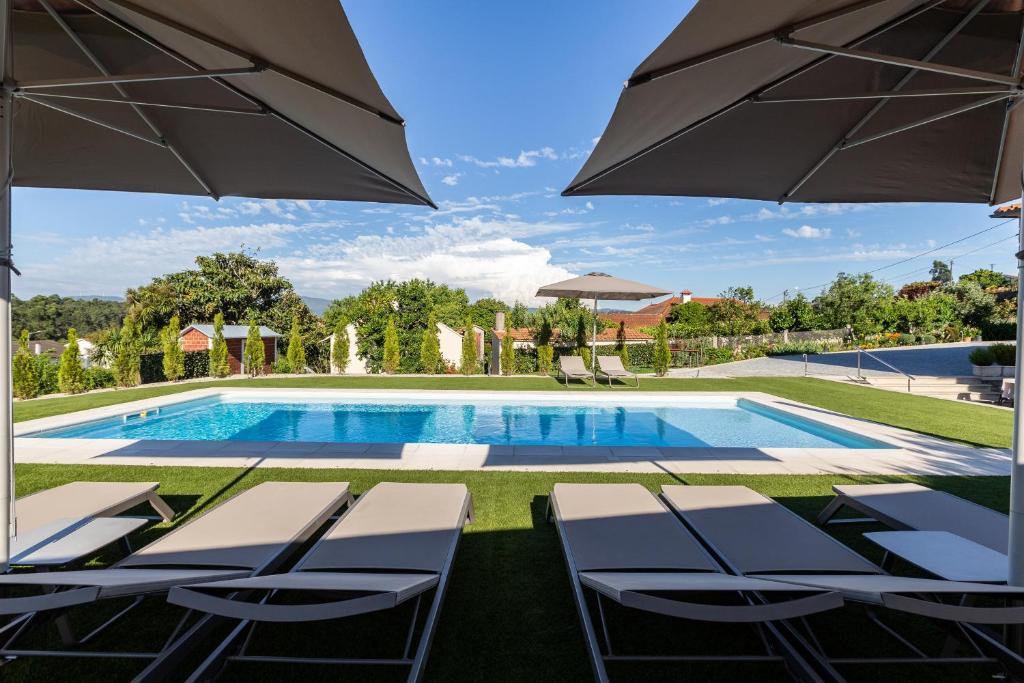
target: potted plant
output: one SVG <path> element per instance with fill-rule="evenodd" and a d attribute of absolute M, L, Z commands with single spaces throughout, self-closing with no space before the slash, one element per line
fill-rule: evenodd
<path fill-rule="evenodd" d="M 1016 350 L 1015 345 L 1006 343 L 997 343 L 989 346 L 988 349 L 992 355 L 994 360 L 994 365 L 1001 366 L 1001 376 L 1006 377 L 1015 377 L 1015 372 Z"/>
<path fill-rule="evenodd" d="M 969 355 L 969 359 L 973 366 L 973 375 L 981 377 L 1000 377 L 1002 373 L 1001 366 L 995 365 L 995 357 L 991 350 L 986 347 L 973 349 Z"/>

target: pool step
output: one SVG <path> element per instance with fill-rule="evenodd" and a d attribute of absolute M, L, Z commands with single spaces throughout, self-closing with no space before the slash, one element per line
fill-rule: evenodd
<path fill-rule="evenodd" d="M 998 400 L 1000 379 L 996 378 L 992 381 L 972 376 L 952 376 L 948 377 L 930 376 L 917 376 L 908 382 L 908 378 L 900 376 L 866 377 L 862 383 L 876 388 L 905 393 L 909 393 L 939 398 L 987 403 L 994 403 Z"/>

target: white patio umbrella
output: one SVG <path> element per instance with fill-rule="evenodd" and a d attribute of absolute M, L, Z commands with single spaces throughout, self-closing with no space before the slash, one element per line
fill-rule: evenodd
<path fill-rule="evenodd" d="M 51 187 L 286 199 L 328 199 L 433 205 L 422 185 L 405 146 L 404 123 L 380 89 L 337 0 L 305 0 L 300 4 L 273 0 L 0 0 L 0 281 L 0 571 L 8 564 L 10 532 L 14 530 L 10 292 L 11 252 L 11 185 Z"/>
<path fill-rule="evenodd" d="M 672 293 L 659 288 L 597 272 L 592 272 L 582 276 L 544 286 L 537 291 L 537 296 L 588 299 L 593 299 L 592 338 L 592 369 L 596 379 L 596 356 L 597 310 L 599 300 L 628 300 L 633 301 L 662 296 Z"/>

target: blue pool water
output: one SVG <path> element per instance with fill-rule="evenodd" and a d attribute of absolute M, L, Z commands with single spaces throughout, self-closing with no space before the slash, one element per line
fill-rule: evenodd
<path fill-rule="evenodd" d="M 496 401 L 436 401 L 415 403 L 383 401 L 304 400 L 300 402 L 230 399 L 217 397 L 184 402 L 142 414 L 120 416 L 39 433 L 33 437 L 116 439 L 434 443 L 467 443 L 509 445 L 553 445 L 868 448 L 886 448 L 886 444 L 746 400 L 720 399 L 665 405 L 564 405 L 526 401 L 514 404 Z"/>

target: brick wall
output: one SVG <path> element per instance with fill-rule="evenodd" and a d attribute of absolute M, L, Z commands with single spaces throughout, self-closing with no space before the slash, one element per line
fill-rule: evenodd
<path fill-rule="evenodd" d="M 190 329 L 181 337 L 180 342 L 183 349 L 185 352 L 207 350 L 209 347 L 209 338 L 197 329 Z"/>

